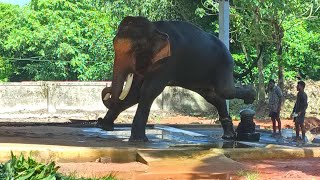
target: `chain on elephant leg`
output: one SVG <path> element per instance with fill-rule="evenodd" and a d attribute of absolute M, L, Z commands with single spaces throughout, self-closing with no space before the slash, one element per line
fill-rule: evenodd
<path fill-rule="evenodd" d="M 232 121 L 230 117 L 226 117 L 228 118 L 224 118 L 220 119 L 221 124 L 224 131 L 224 133 L 222 137 L 224 139 L 234 139 L 236 138 L 236 134 L 234 130 Z"/>

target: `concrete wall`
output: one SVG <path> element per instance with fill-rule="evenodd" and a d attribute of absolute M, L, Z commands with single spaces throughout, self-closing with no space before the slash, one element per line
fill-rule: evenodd
<path fill-rule="evenodd" d="M 46 109 L 49 112 L 54 112 L 57 110 L 74 110 L 95 111 L 106 110 L 106 108 L 103 104 L 101 98 L 101 92 L 104 87 L 112 82 L 44 82 L 41 81 L 37 82 L 14 82 L 0 83 L 0 113 L 24 111 L 33 111 Z M 174 110 L 180 112 L 207 112 L 214 109 L 214 107 L 206 102 L 203 98 L 194 92 L 177 87 L 166 87 L 162 94 L 159 95 L 152 105 L 152 110 L 162 109 L 167 110 Z"/>

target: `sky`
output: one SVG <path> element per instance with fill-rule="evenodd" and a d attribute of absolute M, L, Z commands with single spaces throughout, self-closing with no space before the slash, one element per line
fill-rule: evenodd
<path fill-rule="evenodd" d="M 30 2 L 32 0 L 0 0 L 0 2 L 9 3 L 22 6 Z"/>

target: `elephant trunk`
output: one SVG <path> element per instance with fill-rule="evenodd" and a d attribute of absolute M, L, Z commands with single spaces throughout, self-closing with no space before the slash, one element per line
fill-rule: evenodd
<path fill-rule="evenodd" d="M 131 84 L 132 84 L 133 76 L 132 72 L 134 72 L 134 55 L 132 51 L 133 49 L 132 44 L 133 44 L 131 40 L 127 38 L 122 38 L 116 37 L 114 40 L 115 59 L 114 61 L 113 76 L 111 92 L 111 99 L 112 103 L 118 103 L 120 98 L 120 100 L 124 100 L 127 95 L 129 92 Z M 127 84 L 126 85 L 123 90 L 123 84 Z"/>
<path fill-rule="evenodd" d="M 122 91 L 123 86 L 124 84 L 125 78 L 125 74 L 120 74 L 120 72 L 115 69 L 117 68 L 114 68 L 113 75 L 112 86 L 111 93 L 112 97 L 111 95 L 112 102 L 117 102 L 119 101 L 119 97 Z"/>
<path fill-rule="evenodd" d="M 113 71 L 113 76 L 111 92 L 111 98 L 112 102 L 117 102 L 120 100 L 124 100 L 128 94 L 130 90 L 133 78 L 133 74 L 131 73 L 130 72 L 130 65 L 125 66 L 118 63 L 119 60 L 116 59 L 115 61 L 115 65 Z M 123 85 L 125 84 L 125 86 L 123 89 Z"/>
<path fill-rule="evenodd" d="M 111 87 L 108 87 L 108 86 L 104 88 L 101 93 L 101 96 L 103 104 L 109 109 L 110 109 L 112 104 L 111 104 L 110 100 L 111 94 Z"/>

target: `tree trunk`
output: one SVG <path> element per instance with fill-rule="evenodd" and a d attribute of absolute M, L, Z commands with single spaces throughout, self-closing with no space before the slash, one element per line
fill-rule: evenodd
<path fill-rule="evenodd" d="M 277 52 L 278 68 L 278 84 L 282 91 L 284 90 L 284 72 L 283 65 L 283 47 L 282 40 L 284 36 L 284 30 L 282 26 L 278 21 L 279 20 L 274 20 L 273 27 L 274 25 L 274 38 L 276 45 Z"/>
<path fill-rule="evenodd" d="M 278 59 L 278 84 L 282 91 L 284 90 L 284 71 L 282 63 L 283 59 L 282 58 L 282 52 L 280 55 L 279 53 L 277 57 Z"/>
<path fill-rule="evenodd" d="M 277 42 L 276 44 L 277 48 L 277 53 L 278 69 L 278 84 L 282 91 L 284 90 L 284 76 L 283 59 L 282 42 L 282 37 L 280 37 Z"/>
<path fill-rule="evenodd" d="M 258 69 L 258 101 L 259 103 L 264 102 L 265 98 L 265 92 L 264 79 L 263 68 L 264 70 L 263 59 L 263 54 L 261 54 L 259 58 L 257 63 Z M 256 50 L 257 48 L 257 54 L 262 53 L 261 51 L 260 53 L 260 49 L 257 45 Z"/>
<path fill-rule="evenodd" d="M 265 98 L 265 92 L 264 79 L 263 68 L 264 70 L 263 57 L 263 50 L 262 46 L 259 41 L 258 38 L 255 43 L 256 45 L 256 53 L 258 57 L 257 61 L 258 73 L 258 103 L 260 104 L 264 102 Z M 260 16 L 258 14 L 254 13 L 255 16 L 254 17 L 256 24 L 259 24 L 260 18 Z M 260 57 L 259 55 L 260 53 Z"/>

